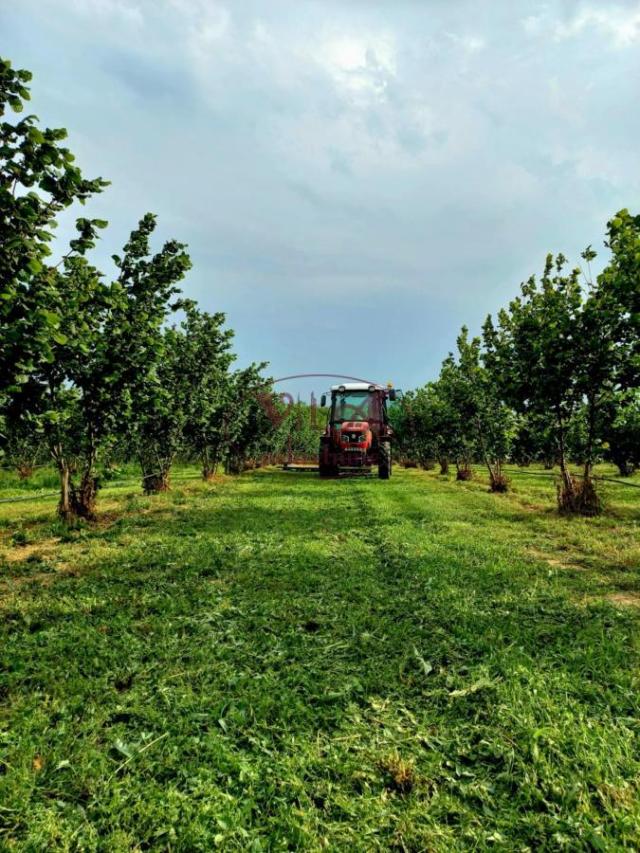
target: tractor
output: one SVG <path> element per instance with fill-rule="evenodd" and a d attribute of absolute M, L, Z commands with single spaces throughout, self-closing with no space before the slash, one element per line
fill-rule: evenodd
<path fill-rule="evenodd" d="M 378 385 L 358 382 L 332 386 L 331 391 L 330 409 L 326 429 L 320 440 L 319 461 L 319 472 L 321 477 L 334 477 L 342 473 L 367 473 L 377 465 L 379 479 L 389 479 L 392 470 L 391 443 L 393 432 L 388 422 L 387 401 L 396 401 L 396 390 Z M 321 407 L 328 405 L 326 395 L 321 396 Z"/>

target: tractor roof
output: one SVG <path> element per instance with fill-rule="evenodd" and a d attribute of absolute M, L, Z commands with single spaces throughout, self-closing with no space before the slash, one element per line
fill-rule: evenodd
<path fill-rule="evenodd" d="M 383 387 L 374 383 L 354 382 L 349 383 L 342 383 L 338 385 L 334 385 L 331 387 L 331 391 L 337 391 L 343 388 L 346 391 L 367 391 L 373 386 L 378 389 Z"/>

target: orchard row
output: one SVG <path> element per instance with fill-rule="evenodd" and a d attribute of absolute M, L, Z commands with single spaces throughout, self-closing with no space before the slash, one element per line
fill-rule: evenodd
<path fill-rule="evenodd" d="M 621 475 L 631 474 L 640 461 L 640 218 L 623 209 L 607 225 L 606 244 L 611 254 L 605 269 L 594 279 L 589 270 L 596 253 L 589 246 L 582 254 L 583 265 L 569 270 L 565 256 L 548 256 L 541 278 L 532 277 L 521 286 L 520 294 L 495 318 L 487 317 L 481 336 L 471 339 L 465 327 L 457 339 L 457 352 L 445 358 L 438 379 L 407 395 L 395 417 L 403 451 L 423 461 L 439 460 L 442 471 L 455 462 L 459 479 L 471 477 L 471 461 L 483 461 L 488 471 L 492 491 L 505 491 L 509 485 L 501 466 L 508 460 L 524 464 L 537 460 L 560 467 L 559 510 L 596 515 L 601 507 L 593 476 L 594 464 L 604 458 L 617 464 Z M 581 464 L 581 476 L 570 473 L 569 461 Z"/>
<path fill-rule="evenodd" d="M 29 97 L 30 72 L 13 69 L 9 62 L 0 60 L 0 259 L 0 429 L 3 458 L 26 475 L 37 459 L 52 460 L 60 477 L 60 516 L 93 517 L 103 468 L 114 460 L 139 459 L 145 492 L 166 490 L 172 463 L 178 454 L 200 459 L 204 478 L 212 478 L 221 464 L 229 473 L 241 470 L 247 457 L 280 449 L 295 424 L 295 412 L 286 412 L 273 393 L 262 363 L 234 370 L 233 332 L 225 327 L 225 315 L 202 312 L 195 302 L 181 298 L 178 286 L 191 265 L 185 245 L 172 239 L 155 253 L 150 246 L 157 220 L 150 213 L 143 216 L 121 252 L 113 257 L 116 273 L 112 281 L 90 261 L 89 254 L 107 223 L 100 219 L 77 218 L 77 232 L 64 252 L 54 258 L 54 232 L 62 212 L 104 190 L 108 184 L 102 178 L 86 179 L 63 143 L 66 131 L 40 128 L 34 115 L 20 116 Z"/>

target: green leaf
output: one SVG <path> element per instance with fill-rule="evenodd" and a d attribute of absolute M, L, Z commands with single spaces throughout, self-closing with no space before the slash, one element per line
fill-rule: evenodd
<path fill-rule="evenodd" d="M 39 314 L 42 318 L 49 326 L 54 327 L 59 326 L 60 322 L 60 316 L 56 313 L 47 309 L 43 308 L 39 310 Z"/>

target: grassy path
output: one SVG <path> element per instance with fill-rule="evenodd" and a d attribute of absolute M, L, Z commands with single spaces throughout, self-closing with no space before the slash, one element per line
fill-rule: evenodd
<path fill-rule="evenodd" d="M 375 480 L 321 482 L 314 477 L 258 472 L 210 487 L 195 482 L 165 497 L 144 499 L 106 491 L 99 525 L 65 533 L 51 521 L 50 503 L 6 508 L 0 544 L 0 848 L 39 850 L 276 850 L 637 849 L 640 845 L 638 649 L 638 497 L 613 490 L 611 514 L 598 520 L 562 520 L 549 511 L 549 485 L 522 478 L 515 497 L 489 496 L 480 485 L 448 483 L 420 472 L 401 472 L 386 484 Z"/>

